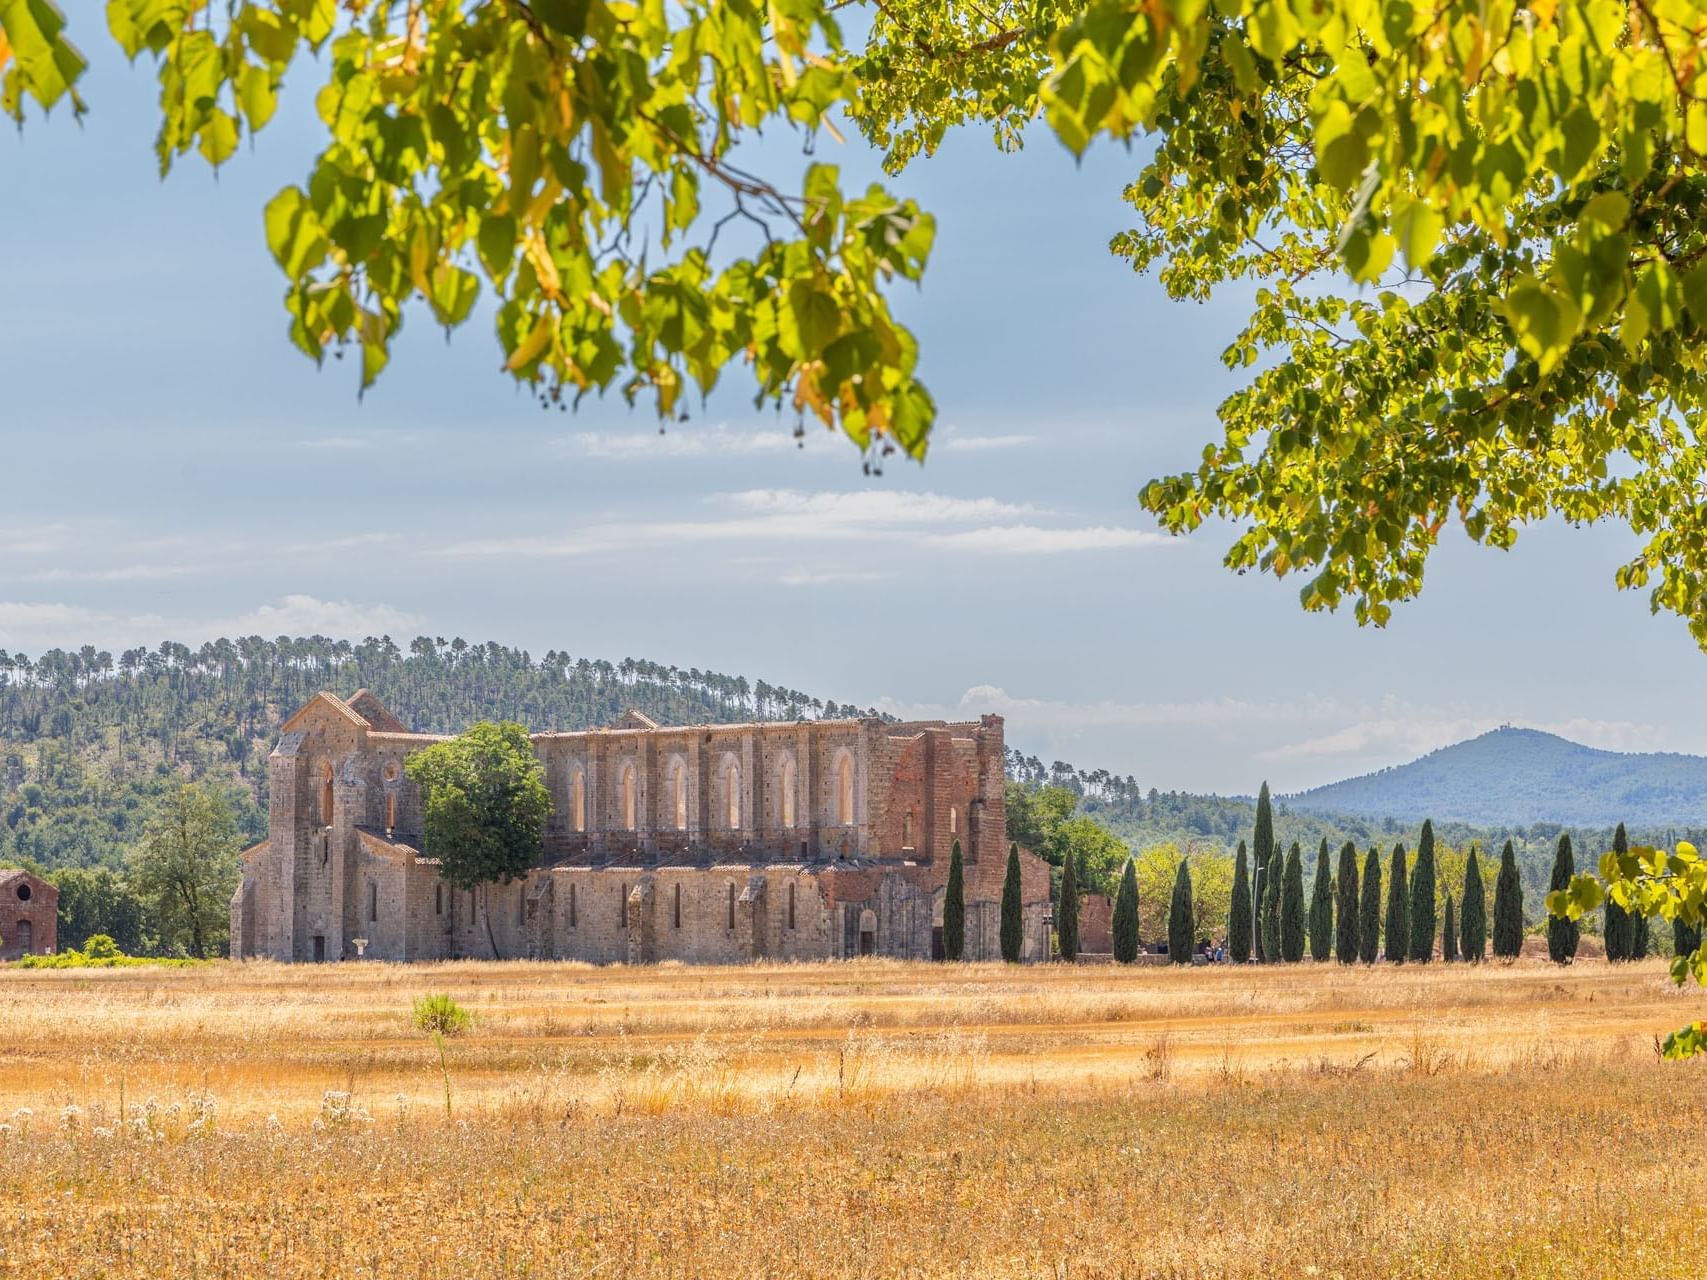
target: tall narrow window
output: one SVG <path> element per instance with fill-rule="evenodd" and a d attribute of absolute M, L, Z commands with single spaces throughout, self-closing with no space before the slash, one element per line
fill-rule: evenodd
<path fill-rule="evenodd" d="M 682 923 L 682 899 L 681 886 L 678 882 L 674 887 L 673 894 L 673 928 L 680 930 Z"/>
<path fill-rule="evenodd" d="M 631 764 L 623 767 L 621 788 L 624 826 L 628 831 L 637 829 L 636 779 L 635 770 Z"/>
<path fill-rule="evenodd" d="M 905 849 L 913 846 L 913 813 L 909 810 L 903 815 L 902 844 Z"/>
<path fill-rule="evenodd" d="M 736 888 L 733 882 L 729 882 L 727 886 L 727 928 L 732 932 L 736 926 Z"/>
<path fill-rule="evenodd" d="M 953 835 L 958 833 L 958 824 L 957 819 L 958 811 L 956 807 L 951 806 L 949 816 L 950 820 L 949 824 L 950 834 Z"/>
<path fill-rule="evenodd" d="M 687 785 L 686 768 L 682 761 L 678 760 L 673 763 L 671 774 L 671 784 L 674 828 L 679 831 L 687 830 Z"/>
<path fill-rule="evenodd" d="M 516 922 L 518 926 L 525 926 L 526 881 L 518 882 L 517 897 L 517 911 Z"/>
<path fill-rule="evenodd" d="M 397 797 L 395 791 L 386 793 L 386 829 L 389 833 L 396 825 L 396 817 Z"/>
<path fill-rule="evenodd" d="M 577 833 L 584 833 L 586 829 L 585 810 L 585 776 L 583 770 L 578 767 L 573 770 L 570 785 L 570 810 L 572 830 Z"/>
<path fill-rule="evenodd" d="M 788 886 L 787 909 L 787 928 L 793 931 L 796 927 L 796 885 L 791 881 Z"/>
<path fill-rule="evenodd" d="M 569 900 L 568 905 L 569 925 L 572 929 L 578 927 L 577 888 L 572 882 L 569 888 Z"/>
<path fill-rule="evenodd" d="M 469 905 L 470 909 L 469 914 L 469 922 L 471 926 L 476 923 L 477 909 L 477 901 L 476 892 L 470 888 L 468 896 Z"/>
<path fill-rule="evenodd" d="M 626 926 L 628 922 L 627 914 L 628 886 L 624 883 L 620 886 L 619 905 L 619 925 Z"/>
<path fill-rule="evenodd" d="M 322 762 L 322 771 L 320 805 L 320 820 L 322 826 L 331 826 L 333 822 L 334 789 L 332 768 L 329 762 Z"/>
<path fill-rule="evenodd" d="M 435 887 L 435 914 L 443 914 L 443 885 L 438 883 Z"/>
<path fill-rule="evenodd" d="M 377 922 L 377 882 L 369 882 L 369 912 L 368 917 L 370 922 Z"/>
<path fill-rule="evenodd" d="M 837 822 L 841 825 L 851 825 L 854 821 L 854 791 L 852 762 L 846 753 L 839 757 L 836 768 L 837 798 Z"/>
<path fill-rule="evenodd" d="M 725 770 L 725 799 L 726 803 L 725 824 L 728 829 L 735 830 L 740 828 L 740 779 L 738 766 L 730 761 Z"/>
<path fill-rule="evenodd" d="M 793 829 L 796 824 L 796 804 L 797 774 L 794 758 L 790 755 L 784 757 L 780 769 L 780 806 L 781 826 L 786 829 Z"/>

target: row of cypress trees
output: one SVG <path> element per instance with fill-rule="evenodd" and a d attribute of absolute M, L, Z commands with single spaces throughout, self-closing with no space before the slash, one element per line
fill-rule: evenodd
<path fill-rule="evenodd" d="M 1264 782 L 1258 800 L 1254 842 L 1261 902 L 1254 902 L 1245 842 L 1238 845 L 1227 935 L 1228 957 L 1237 963 L 1297 962 L 1303 958 L 1307 938 L 1312 960 L 1325 963 L 1331 956 L 1341 963 L 1430 962 L 1438 935 L 1443 960 L 1479 962 L 1486 955 L 1489 930 L 1478 850 L 1470 849 L 1460 897 L 1445 896 L 1440 931 L 1436 934 L 1436 876 L 1432 822 L 1424 821 L 1414 865 L 1408 867 L 1404 845 L 1396 843 L 1388 863 L 1385 920 L 1381 920 L 1382 868 L 1379 853 L 1371 847 L 1359 875 L 1356 847 L 1349 840 L 1340 850 L 1337 875 L 1330 877 L 1328 841 L 1320 842 L 1306 918 L 1301 852 L 1295 841 L 1283 859 L 1274 841 L 1269 790 Z M 1496 959 L 1519 956 L 1523 938 L 1523 892 L 1512 842 L 1505 842 L 1496 879 L 1491 948 Z M 1604 931 L 1608 960 L 1641 960 L 1649 951 L 1648 922 L 1607 899 Z M 1189 964 L 1195 933 L 1189 865 L 1181 859 L 1168 912 L 1169 958 L 1174 963 Z M 1112 923 L 1114 959 L 1133 963 L 1140 947 L 1134 863 L 1128 858 L 1117 892 Z M 1001 903 L 1001 953 L 1009 963 L 1020 959 L 1023 930 L 1018 844 L 1011 844 Z M 952 961 L 964 956 L 963 860 L 958 840 L 953 846 L 944 909 L 944 953 Z M 1063 959 L 1075 960 L 1079 951 L 1077 870 L 1070 854 L 1064 863 L 1056 909 L 1057 942 Z M 1579 922 L 1549 917 L 1547 932 L 1550 959 L 1559 964 L 1573 960 L 1580 941 Z M 1575 870 L 1569 834 L 1560 835 L 1549 889 L 1566 888 Z M 1674 922 L 1674 950 L 1688 955 L 1700 947 L 1700 931 Z M 1625 827 L 1619 823 L 1612 848 L 1621 854 L 1628 849 Z"/>
<path fill-rule="evenodd" d="M 1481 960 L 1487 951 L 1488 921 L 1478 852 L 1471 849 L 1461 896 L 1446 895 L 1441 919 L 1436 917 L 1437 879 L 1433 823 L 1425 820 L 1413 865 L 1402 843 L 1394 846 L 1387 869 L 1384 920 L 1382 906 L 1383 869 L 1378 851 L 1370 848 L 1360 876 L 1356 848 L 1348 841 L 1339 853 L 1337 874 L 1330 874 L 1330 854 L 1325 838 L 1318 849 L 1307 914 L 1308 950 L 1315 961 L 1337 958 L 1341 963 L 1430 962 L 1438 936 L 1444 960 Z M 1274 839 L 1271 800 L 1266 782 L 1259 793 L 1253 844 L 1254 877 L 1244 841 L 1238 847 L 1227 936 L 1229 956 L 1234 962 L 1296 962 L 1304 956 L 1306 928 L 1301 851 L 1295 842 L 1283 857 Z M 1523 894 L 1511 841 L 1505 842 L 1494 903 L 1493 950 L 1496 957 L 1514 957 L 1522 950 Z M 1567 884 L 1572 871 L 1568 837 L 1561 837 L 1562 875 Z M 1575 954 L 1575 935 L 1561 938 Z M 1555 866 L 1555 887 L 1561 871 Z"/>

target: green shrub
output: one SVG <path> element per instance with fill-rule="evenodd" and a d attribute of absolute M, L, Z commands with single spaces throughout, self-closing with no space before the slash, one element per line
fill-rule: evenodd
<path fill-rule="evenodd" d="M 82 949 L 82 954 L 89 960 L 101 960 L 119 958 L 124 954 L 112 937 L 104 933 L 96 933 L 87 939 Z"/>
<path fill-rule="evenodd" d="M 472 1015 L 445 992 L 418 997 L 413 1004 L 412 1019 L 414 1026 L 420 1031 L 452 1036 L 459 1034 L 468 1029 L 472 1022 Z"/>

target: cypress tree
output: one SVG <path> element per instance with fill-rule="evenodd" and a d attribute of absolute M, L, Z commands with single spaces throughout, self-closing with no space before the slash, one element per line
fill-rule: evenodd
<path fill-rule="evenodd" d="M 1496 882 L 1492 939 L 1493 955 L 1498 958 L 1515 958 L 1521 954 L 1524 926 L 1522 885 L 1516 865 L 1512 842 L 1507 840 L 1502 851 L 1500 868 Z"/>
<path fill-rule="evenodd" d="M 1433 828 L 1431 820 L 1424 819 L 1418 850 L 1411 877 L 1409 907 L 1409 937 L 1408 960 L 1425 964 L 1432 959 L 1436 922 L 1436 881 Z"/>
<path fill-rule="evenodd" d="M 1444 918 L 1441 943 L 1442 947 L 1442 957 L 1444 962 L 1452 962 L 1458 958 L 1458 937 L 1454 913 L 1454 903 L 1452 895 L 1448 892 L 1444 906 Z"/>
<path fill-rule="evenodd" d="M 1020 958 L 1023 940 L 1023 915 L 1021 870 L 1016 842 L 1011 842 L 1002 891 L 1000 929 L 1001 958 L 1008 963 L 1017 963 Z"/>
<path fill-rule="evenodd" d="M 1079 898 L 1075 865 L 1071 852 L 1065 855 L 1056 914 L 1056 924 L 1058 951 L 1063 961 L 1076 962 L 1079 946 L 1078 926 Z"/>
<path fill-rule="evenodd" d="M 1129 857 L 1126 861 L 1119 884 L 1112 919 L 1112 941 L 1114 958 L 1118 963 L 1129 964 L 1135 961 L 1139 949 L 1138 906 L 1134 861 Z"/>
<path fill-rule="evenodd" d="M 1340 852 L 1337 886 L 1335 953 L 1341 964 L 1352 964 L 1358 959 L 1359 947 L 1359 890 L 1356 849 L 1348 840 Z"/>
<path fill-rule="evenodd" d="M 1629 960 L 1640 960 L 1647 957 L 1650 942 L 1649 919 L 1642 915 L 1631 915 Z"/>
<path fill-rule="evenodd" d="M 1182 859 L 1179 865 L 1170 905 L 1168 932 L 1169 959 L 1172 964 L 1191 964 L 1194 932 L 1192 888 L 1186 859 Z"/>
<path fill-rule="evenodd" d="M 1265 779 L 1261 786 L 1257 802 L 1252 852 L 1255 867 L 1265 868 L 1274 851 L 1272 808 L 1268 784 Z"/>
<path fill-rule="evenodd" d="M 1281 956 L 1286 963 L 1296 963 L 1303 958 L 1305 943 L 1305 903 L 1300 845 L 1295 841 L 1291 846 L 1285 862 L 1282 883 L 1282 900 L 1280 918 Z"/>
<path fill-rule="evenodd" d="M 957 838 L 953 843 L 943 909 L 943 943 L 945 960 L 959 961 L 964 957 L 965 934 L 965 907 L 962 850 Z"/>
<path fill-rule="evenodd" d="M 1556 964 L 1565 964 L 1572 960 L 1576 952 L 1580 934 L 1580 924 L 1576 921 L 1554 916 L 1549 912 L 1547 926 L 1549 958 Z M 1569 834 L 1561 834 L 1550 878 L 1549 889 L 1553 892 L 1567 888 L 1574 873 L 1574 862 Z"/>
<path fill-rule="evenodd" d="M 1269 947 L 1269 931 L 1266 926 L 1271 870 L 1275 852 L 1273 834 L 1272 808 L 1267 780 L 1261 786 L 1257 802 L 1252 851 L 1256 898 L 1259 915 L 1254 942 L 1256 957 L 1259 963 L 1273 963 L 1278 957 L 1278 951 Z"/>
<path fill-rule="evenodd" d="M 1251 959 L 1253 924 L 1253 906 L 1247 864 L 1246 844 L 1242 839 L 1238 847 L 1227 934 L 1228 957 L 1235 963 L 1246 963 Z"/>
<path fill-rule="evenodd" d="M 1365 964 L 1373 964 L 1379 955 L 1381 890 L 1381 862 L 1377 851 L 1372 845 L 1365 860 L 1360 896 L 1358 930 L 1359 958 Z"/>
<path fill-rule="evenodd" d="M 1486 941 L 1485 890 L 1480 870 L 1478 850 L 1473 844 L 1468 854 L 1460 913 L 1460 949 L 1464 960 L 1478 964 L 1484 957 Z"/>
<path fill-rule="evenodd" d="M 1325 962 L 1331 957 L 1333 942 L 1333 888 L 1328 866 L 1328 846 L 1324 836 L 1319 848 L 1309 916 L 1309 940 L 1312 959 L 1318 962 Z"/>
<path fill-rule="evenodd" d="M 1609 893 L 1605 902 L 1603 925 L 1603 938 L 1607 961 L 1612 962 L 1630 959 L 1633 939 L 1633 919 L 1627 910 L 1614 901 Z M 1613 853 L 1627 853 L 1628 845 L 1625 827 L 1621 822 L 1616 829 L 1613 841 Z"/>
<path fill-rule="evenodd" d="M 1281 901 L 1284 858 L 1277 847 L 1272 852 L 1263 877 L 1261 922 L 1264 963 L 1278 963 L 1282 957 L 1281 932 Z"/>
<path fill-rule="evenodd" d="M 1701 946 L 1701 930 L 1679 918 L 1673 920 L 1673 934 L 1674 954 L 1678 956 L 1692 956 Z"/>
<path fill-rule="evenodd" d="M 1409 951 L 1408 895 L 1408 881 L 1405 850 L 1402 844 L 1395 844 L 1390 861 L 1387 909 L 1385 922 L 1384 957 L 1389 962 L 1402 963 Z"/>

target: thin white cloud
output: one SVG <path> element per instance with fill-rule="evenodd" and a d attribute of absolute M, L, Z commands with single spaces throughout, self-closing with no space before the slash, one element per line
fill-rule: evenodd
<path fill-rule="evenodd" d="M 868 583 L 888 579 L 894 575 L 874 570 L 825 570 L 821 571 L 796 570 L 783 573 L 776 580 L 783 585 L 793 587 L 803 587 L 857 583 Z"/>
<path fill-rule="evenodd" d="M 859 490 L 848 492 L 810 492 L 787 489 L 755 489 L 713 496 L 707 503 L 718 513 L 692 520 L 646 520 L 594 523 L 556 535 L 472 540 L 445 545 L 437 554 L 453 558 L 508 556 L 549 558 L 601 554 L 656 547 L 748 541 L 783 547 L 803 541 L 869 541 L 880 538 L 917 537 L 920 531 L 956 524 L 977 524 L 1015 519 L 1038 513 L 1035 508 L 991 498 L 959 498 L 927 491 Z"/>
<path fill-rule="evenodd" d="M 937 545 L 952 549 L 1013 554 L 1044 554 L 1173 545 L 1174 540 L 1164 535 L 1130 528 L 1101 526 L 1074 528 L 1045 528 L 1032 525 L 1007 525 L 986 527 L 943 534 L 934 539 Z"/>
<path fill-rule="evenodd" d="M 193 644 L 209 639 L 247 635 L 324 635 L 332 638 L 358 640 L 370 635 L 413 636 L 423 625 L 423 618 L 388 605 L 324 600 L 305 594 L 292 594 L 236 616 L 221 618 L 169 618 L 153 613 L 123 613 L 64 603 L 0 602 L 0 647 L 29 652 L 91 644 L 115 649 L 139 644 L 152 645 L 167 639 Z"/>
<path fill-rule="evenodd" d="M 51 523 L 31 526 L 0 527 L 0 554 L 22 555 L 43 554 L 61 550 L 72 542 L 72 526 L 62 523 Z"/>
<path fill-rule="evenodd" d="M 276 603 L 264 604 L 249 613 L 231 619 L 204 624 L 197 630 L 202 634 L 225 636 L 259 634 L 264 636 L 287 635 L 323 635 L 333 638 L 360 639 L 371 635 L 390 634 L 394 636 L 411 634 L 423 625 L 422 617 L 382 604 L 364 604 L 348 601 L 325 601 L 306 594 L 291 594 Z"/>
<path fill-rule="evenodd" d="M 162 617 L 153 614 L 123 615 L 60 602 L 41 603 L 0 601 L 0 646 L 30 652 L 53 648 L 90 644 L 114 646 L 164 634 Z"/>
<path fill-rule="evenodd" d="M 1035 435 L 1019 433 L 1012 434 L 976 435 L 950 433 L 931 441 L 930 452 L 980 452 L 1029 447 L 1039 442 L 1041 438 Z"/>
<path fill-rule="evenodd" d="M 75 569 L 61 568 L 38 570 L 23 575 L 21 580 L 36 583 L 87 582 L 98 583 L 111 583 L 159 580 L 187 576 L 201 571 L 202 566 L 190 564 L 155 564 L 140 563 L 104 568 Z"/>
<path fill-rule="evenodd" d="M 555 452 L 602 460 L 630 461 L 778 453 L 799 447 L 802 442 L 789 429 L 735 430 L 723 425 L 707 428 L 683 427 L 662 432 L 650 431 L 617 432 L 592 430 L 574 432 L 553 443 Z"/>

